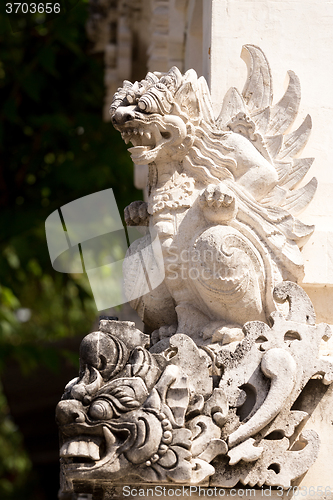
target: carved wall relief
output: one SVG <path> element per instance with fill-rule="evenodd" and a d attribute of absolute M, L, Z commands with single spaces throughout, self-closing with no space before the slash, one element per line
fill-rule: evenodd
<path fill-rule="evenodd" d="M 317 378 L 327 385 L 333 381 L 333 364 L 319 355 L 319 345 L 332 335 L 326 324 L 316 325 L 313 307 L 307 295 L 295 282 L 302 277 L 303 264 L 300 249 L 314 230 L 294 217 L 312 199 L 316 186 L 315 178 L 301 189 L 294 189 L 310 168 L 313 159 L 294 159 L 308 138 L 311 126 L 309 116 L 296 131 L 286 134 L 297 113 L 300 97 L 299 81 L 293 73 L 289 71 L 289 85 L 283 98 L 273 107 L 270 67 L 259 47 L 245 46 L 243 55 L 248 61 L 248 78 L 242 94 L 232 88 L 226 95 L 220 114 L 215 119 L 206 82 L 191 70 L 183 76 L 175 67 L 167 73 L 150 73 L 140 82 L 125 82 L 115 95 L 111 107 L 112 121 L 126 142 L 132 141 L 131 156 L 136 163 L 150 164 L 148 203 L 134 202 L 125 211 L 126 224 L 142 226 L 147 233 L 130 247 L 129 256 L 148 244 L 158 235 L 162 249 L 161 256 L 150 250 L 151 268 L 165 267 L 165 279 L 158 287 L 132 303 L 150 329 L 151 335 L 141 333 L 131 322 L 100 320 L 100 330 L 87 335 L 80 346 L 80 375 L 68 384 L 57 408 L 57 420 L 60 426 L 63 493 L 81 484 L 135 482 L 181 484 L 202 484 L 232 488 L 239 483 L 253 487 L 262 485 L 287 487 L 306 472 L 316 459 L 320 444 L 316 431 L 301 431 L 309 414 L 295 404 L 310 379 Z M 125 287 L 128 291 L 138 286 L 136 269 L 125 260 Z"/>

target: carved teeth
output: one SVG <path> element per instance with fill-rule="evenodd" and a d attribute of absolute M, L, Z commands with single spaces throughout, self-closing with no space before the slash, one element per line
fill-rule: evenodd
<path fill-rule="evenodd" d="M 92 459 L 97 461 L 98 460 L 100 459 L 100 453 L 99 446 L 95 443 L 91 441 L 89 441 L 88 444 L 88 451 L 89 455 Z"/>
<path fill-rule="evenodd" d="M 235 278 L 237 277 L 228 278 L 224 278 L 220 276 L 216 276 L 218 279 L 219 284 L 220 282 L 221 289 L 219 286 L 219 291 L 224 294 L 237 293 L 243 290 L 243 291 L 247 289 L 248 285 L 248 273 L 244 273 L 242 276 Z"/>
<path fill-rule="evenodd" d="M 240 284 L 245 278 L 245 275 L 242 275 L 242 276 L 238 278 L 234 277 L 224 277 L 220 275 L 219 278 L 219 280 L 224 282 L 225 285 L 236 286 Z"/>
<path fill-rule="evenodd" d="M 60 455 L 62 458 L 77 457 L 85 458 L 89 458 L 97 462 L 100 458 L 99 446 L 95 442 L 88 440 L 83 439 L 77 440 L 73 439 L 73 440 L 67 442 L 63 444 L 60 450 Z"/>
<path fill-rule="evenodd" d="M 84 441 L 79 441 L 78 444 L 78 455 L 84 457 L 89 456 L 88 443 Z"/>
<path fill-rule="evenodd" d="M 144 151 L 148 151 L 156 146 L 156 139 L 160 140 L 160 134 L 158 128 L 155 123 L 153 126 L 153 130 L 147 131 L 146 132 L 145 127 L 140 124 L 137 127 L 129 126 L 122 130 L 121 134 L 124 141 L 127 145 L 130 141 L 134 148 L 142 148 L 140 154 Z M 154 144 L 151 143 L 154 141 Z M 138 153 L 138 151 L 135 152 Z"/>
<path fill-rule="evenodd" d="M 73 441 L 69 443 L 67 451 L 67 456 L 78 456 L 79 443 L 77 441 Z"/>
<path fill-rule="evenodd" d="M 157 125 L 155 124 L 153 124 L 152 132 L 156 146 L 158 146 L 164 142 L 163 138 L 159 129 Z"/>
<path fill-rule="evenodd" d="M 130 139 L 129 139 L 128 135 L 129 137 L 129 131 L 123 131 L 121 134 L 122 138 L 126 144 L 128 144 Z"/>

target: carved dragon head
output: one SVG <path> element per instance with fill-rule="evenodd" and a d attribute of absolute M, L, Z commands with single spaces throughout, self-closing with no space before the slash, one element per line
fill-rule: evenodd
<path fill-rule="evenodd" d="M 78 479 L 83 473 L 88 480 L 111 476 L 115 479 L 130 474 L 152 482 L 165 477 L 173 478 L 177 471 L 177 466 L 181 464 L 184 476 L 190 479 L 192 471 L 191 456 L 189 452 L 191 431 L 179 428 L 183 423 L 189 400 L 188 389 L 184 387 L 178 388 L 172 385 L 177 379 L 179 370 L 174 365 L 163 372 L 163 390 L 159 391 L 155 386 L 163 371 L 155 359 L 143 346 L 132 347 L 138 339 L 138 331 L 132 328 L 128 333 L 129 339 L 123 341 L 113 334 L 100 331 L 91 333 L 84 338 L 80 347 L 80 375 L 66 385 L 64 394 L 56 409 L 56 417 L 60 430 L 60 453 L 62 464 L 68 478 L 72 480 Z M 172 386 L 171 392 L 176 393 L 177 416 L 175 416 L 166 401 L 169 386 Z M 183 410 L 180 422 L 178 413 L 183 404 Z"/>
<path fill-rule="evenodd" d="M 66 386 L 63 397 L 57 407 L 57 420 L 60 426 L 62 439 L 60 454 L 65 465 L 74 470 L 87 470 L 91 476 L 103 465 L 109 472 L 122 474 L 133 463 L 137 465 L 144 464 L 161 448 L 163 436 L 163 421 L 157 408 L 148 404 L 146 408 L 142 408 L 152 387 L 158 378 L 161 372 L 154 359 L 140 346 L 130 352 L 123 341 L 110 333 L 94 332 L 84 338 L 80 347 L 80 375 Z M 140 446 L 140 453 L 135 452 Z"/>

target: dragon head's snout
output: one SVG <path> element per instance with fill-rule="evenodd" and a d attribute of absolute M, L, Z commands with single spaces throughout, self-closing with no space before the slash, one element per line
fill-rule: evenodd
<path fill-rule="evenodd" d="M 69 400 L 61 400 L 58 404 L 56 408 L 56 420 L 59 426 L 76 423 L 83 422 L 85 421 L 85 417 L 83 409 L 81 402 L 74 399 Z"/>
<path fill-rule="evenodd" d="M 116 110 L 112 110 L 111 113 L 111 121 L 114 126 L 121 126 L 125 124 L 126 122 L 131 121 L 135 119 L 135 115 L 134 108 L 133 106 L 119 106 Z"/>

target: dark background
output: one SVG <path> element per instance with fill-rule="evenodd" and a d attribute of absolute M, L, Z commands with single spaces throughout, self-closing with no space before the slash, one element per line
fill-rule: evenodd
<path fill-rule="evenodd" d="M 133 168 L 120 136 L 109 123 L 102 123 L 102 111 L 104 95 L 102 55 L 91 55 L 85 28 L 89 9 L 88 0 L 66 0 L 67 12 L 50 20 L 43 16 L 19 18 L 13 31 L 2 3 L 0 17 L 0 148 L 0 372 L 2 383 L 0 389 L 0 500 L 51 500 L 57 498 L 58 483 L 58 439 L 54 416 L 54 409 L 66 383 L 78 373 L 78 346 L 83 336 L 90 332 L 98 315 L 87 278 L 84 274 L 72 275 L 58 273 L 52 269 L 45 238 L 45 219 L 56 209 L 73 200 L 107 188 L 113 188 L 121 215 L 125 206 L 142 196 L 133 186 Z M 30 319 L 23 321 L 18 312 L 23 308 L 30 310 Z"/>

